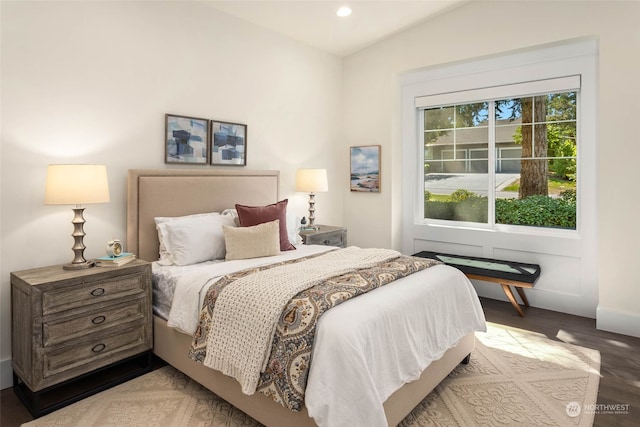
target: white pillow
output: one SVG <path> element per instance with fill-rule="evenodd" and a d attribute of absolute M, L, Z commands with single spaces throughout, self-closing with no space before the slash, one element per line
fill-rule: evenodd
<path fill-rule="evenodd" d="M 163 265 L 188 265 L 215 259 L 223 259 L 226 253 L 222 225 L 235 226 L 232 218 L 214 213 L 207 213 L 174 218 L 162 217 L 155 218 L 160 242 L 160 258 L 159 263 Z"/>
<path fill-rule="evenodd" d="M 161 225 L 168 222 L 177 221 L 188 221 L 188 220 L 204 216 L 209 216 L 220 215 L 216 212 L 209 213 L 205 213 L 176 217 L 155 217 L 154 220 L 156 224 L 156 228 L 158 233 L 159 245 L 159 263 L 163 265 L 172 265 L 173 263 L 171 255 L 167 248 L 167 242 L 168 238 L 166 229 L 166 225 Z"/>
<path fill-rule="evenodd" d="M 287 213 L 287 232 L 289 240 L 293 245 L 302 244 L 302 239 L 299 232 L 301 217 L 294 215 L 290 213 Z"/>
<path fill-rule="evenodd" d="M 269 222 L 247 227 L 236 227 L 222 226 L 226 247 L 226 260 L 235 260 L 271 256 L 280 254 L 280 235 L 279 220 Z"/>
<path fill-rule="evenodd" d="M 231 216 L 234 220 L 235 224 L 239 227 L 240 226 L 238 213 L 236 209 L 234 208 L 230 209 L 227 209 L 223 210 L 221 214 L 223 215 L 227 215 Z"/>

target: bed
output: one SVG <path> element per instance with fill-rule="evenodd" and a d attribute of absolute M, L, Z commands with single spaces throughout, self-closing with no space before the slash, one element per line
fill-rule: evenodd
<path fill-rule="evenodd" d="M 159 242 L 154 217 L 175 217 L 210 212 L 219 212 L 239 204 L 258 206 L 271 204 L 279 200 L 279 171 L 237 170 L 160 169 L 156 170 L 130 170 L 128 180 L 127 249 L 146 261 L 157 261 L 159 251 Z M 236 380 L 191 359 L 188 355 L 192 342 L 191 336 L 169 326 L 164 316 L 154 315 L 154 353 L 159 357 L 266 426 L 316 426 L 316 420 L 310 417 L 306 407 L 295 413 L 261 393 L 245 394 Z M 460 363 L 470 355 L 475 340 L 473 331 L 469 331 L 447 349 L 439 359 L 430 362 L 417 379 L 407 382 L 387 397 L 382 406 L 387 425 L 396 425 Z M 474 315 L 479 318 L 475 330 L 481 330 L 484 326 L 484 317 L 481 312 Z M 451 268 L 444 265 L 436 268 Z"/>

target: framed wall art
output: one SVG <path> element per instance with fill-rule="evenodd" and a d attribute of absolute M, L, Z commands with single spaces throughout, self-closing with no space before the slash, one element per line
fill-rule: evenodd
<path fill-rule="evenodd" d="M 247 162 L 246 154 L 247 140 L 247 124 L 233 123 L 211 120 L 210 135 L 211 140 L 210 149 L 210 165 L 227 165 L 246 166 Z"/>
<path fill-rule="evenodd" d="M 370 146 L 360 146 L 350 147 L 350 190 L 353 192 L 380 192 L 380 157 L 381 145 L 372 145 Z"/>
<path fill-rule="evenodd" d="M 169 114 L 165 114 L 165 163 L 196 164 L 208 165 L 209 160 L 208 142 L 209 122 L 207 119 Z"/>

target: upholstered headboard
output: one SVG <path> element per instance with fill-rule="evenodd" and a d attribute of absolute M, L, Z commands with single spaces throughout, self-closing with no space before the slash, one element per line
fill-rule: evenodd
<path fill-rule="evenodd" d="M 159 256 L 159 243 L 154 218 L 159 216 L 170 217 L 209 212 L 220 212 L 225 209 L 234 207 L 236 203 L 247 205 L 263 205 L 278 202 L 279 171 L 234 170 L 212 169 L 207 170 L 177 169 L 139 170 L 129 170 L 128 181 L 127 230 L 126 250 L 135 253 L 139 258 L 149 261 L 156 261 Z"/>

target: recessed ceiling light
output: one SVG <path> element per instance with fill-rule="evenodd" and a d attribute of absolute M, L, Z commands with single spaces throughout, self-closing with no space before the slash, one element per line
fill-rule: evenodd
<path fill-rule="evenodd" d="M 352 11 L 349 7 L 345 6 L 341 7 L 340 7 L 337 12 L 337 16 L 341 17 L 345 17 L 350 15 L 352 12 Z"/>

